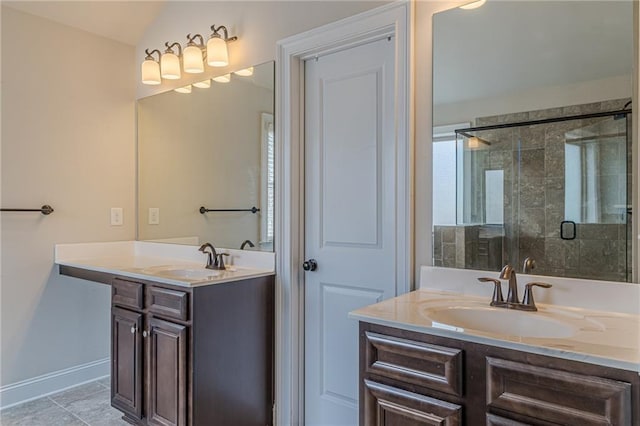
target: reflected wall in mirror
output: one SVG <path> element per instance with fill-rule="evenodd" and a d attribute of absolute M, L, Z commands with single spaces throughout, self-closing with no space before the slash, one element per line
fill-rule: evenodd
<path fill-rule="evenodd" d="M 609 2 L 573 1 L 561 2 L 493 1 L 476 10 L 454 9 L 434 15 L 434 160 L 433 263 L 438 266 L 498 271 L 507 262 L 519 269 L 528 256 L 536 260 L 534 274 L 621 281 L 632 281 L 631 196 L 632 169 L 631 114 L 633 29 L 631 1 Z"/>
<path fill-rule="evenodd" d="M 210 88 L 193 87 L 191 93 L 167 92 L 138 100 L 138 239 L 189 244 L 210 242 L 217 247 L 238 248 L 248 239 L 259 250 L 273 251 L 274 228 L 274 126 L 273 119 L 274 97 L 274 62 L 254 66 L 252 76 L 242 76 L 232 73 L 230 83 L 211 82 Z M 251 210 L 254 206 L 259 211 L 212 211 L 201 213 L 201 207 L 210 210 Z"/>

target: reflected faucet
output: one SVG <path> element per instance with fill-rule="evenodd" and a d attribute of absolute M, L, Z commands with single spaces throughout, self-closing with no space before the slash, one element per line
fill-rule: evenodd
<path fill-rule="evenodd" d="M 244 250 L 246 245 L 247 245 L 252 248 L 256 246 L 252 243 L 252 241 L 247 239 L 243 242 L 242 243 L 240 247 L 241 250 Z"/>
<path fill-rule="evenodd" d="M 530 257 L 526 257 L 524 261 L 523 266 L 522 273 L 525 274 L 529 274 L 535 267 L 535 261 L 534 259 Z"/>

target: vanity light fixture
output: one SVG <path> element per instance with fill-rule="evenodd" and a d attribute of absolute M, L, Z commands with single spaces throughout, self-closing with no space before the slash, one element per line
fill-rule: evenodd
<path fill-rule="evenodd" d="M 151 51 L 145 50 L 146 56 L 141 68 L 142 83 L 150 85 L 160 85 L 163 79 L 177 80 L 181 78 L 181 63 L 185 73 L 204 73 L 204 59 L 209 66 L 218 67 L 227 66 L 229 62 L 227 43 L 238 39 L 238 37 L 229 37 L 227 27 L 211 25 L 212 32 L 211 37 L 205 45 L 204 39 L 201 34 L 187 35 L 187 42 L 184 48 L 177 42 L 171 43 L 165 42 L 166 50 L 162 53 L 156 49 Z M 249 72 L 253 73 L 252 68 L 247 68 L 244 72 Z M 159 57 L 157 61 L 153 56 L 157 52 Z"/>
<path fill-rule="evenodd" d="M 192 36 L 188 33 L 187 38 L 188 42 L 183 52 L 183 67 L 185 72 L 190 73 L 200 73 L 204 72 L 203 51 L 204 47 L 204 42 L 203 38 L 199 33 Z M 193 41 L 197 38 L 201 39 L 198 45 Z"/>
<path fill-rule="evenodd" d="M 212 80 L 218 83 L 229 83 L 231 79 L 231 77 L 230 73 L 215 77 Z"/>
<path fill-rule="evenodd" d="M 468 10 L 475 9 L 480 7 L 486 3 L 486 0 L 478 0 L 476 1 L 475 1 L 459 7 L 461 9 Z"/>
<path fill-rule="evenodd" d="M 211 86 L 211 79 L 208 79 L 198 82 L 191 84 L 195 87 L 200 88 L 210 88 Z"/>
<path fill-rule="evenodd" d="M 191 85 L 188 85 L 174 89 L 174 91 L 179 93 L 188 94 L 192 92 L 192 87 Z"/>
<path fill-rule="evenodd" d="M 233 41 L 237 40 L 237 37 L 233 37 L 229 38 L 227 28 L 222 25 L 216 28 L 215 24 L 210 27 L 212 31 L 211 37 L 207 43 L 207 64 L 214 67 L 221 67 L 229 65 L 227 43 Z M 221 30 L 224 35 L 224 39 L 220 33 Z"/>
<path fill-rule="evenodd" d="M 161 52 L 157 49 L 152 50 L 151 53 L 147 48 L 145 52 L 147 56 L 146 57 L 141 66 L 142 83 L 149 85 L 157 85 L 161 84 L 161 79 L 160 66 L 159 62 L 161 57 Z M 153 56 L 154 52 L 158 54 L 158 59 L 157 62 Z"/>
<path fill-rule="evenodd" d="M 250 76 L 252 76 L 254 72 L 254 67 L 250 67 L 248 68 L 242 69 L 234 72 L 236 75 L 245 77 Z"/>
<path fill-rule="evenodd" d="M 179 55 L 182 56 L 182 49 L 179 43 L 175 42 L 171 44 L 165 41 L 165 45 L 167 48 L 161 57 L 160 64 L 161 74 L 162 78 L 169 79 L 173 80 L 181 78 L 180 64 L 180 60 Z M 176 45 L 178 50 L 178 55 L 176 55 L 173 49 L 171 49 Z"/>

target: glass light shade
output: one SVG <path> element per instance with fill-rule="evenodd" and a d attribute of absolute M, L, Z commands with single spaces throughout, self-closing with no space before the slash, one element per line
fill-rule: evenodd
<path fill-rule="evenodd" d="M 478 0 L 473 2 L 459 7 L 461 9 L 469 10 L 478 8 L 485 4 L 486 2 L 486 0 Z"/>
<path fill-rule="evenodd" d="M 141 66 L 141 79 L 143 84 L 152 85 L 157 85 L 161 84 L 160 65 L 154 60 L 144 60 Z"/>
<path fill-rule="evenodd" d="M 210 88 L 211 84 L 211 80 L 209 79 L 207 79 L 202 81 L 194 83 L 193 82 L 193 86 L 199 88 Z"/>
<path fill-rule="evenodd" d="M 471 149 L 476 149 L 479 147 L 480 143 L 479 138 L 475 137 L 472 137 L 468 139 L 468 148 Z"/>
<path fill-rule="evenodd" d="M 197 46 L 193 45 L 191 46 L 187 46 L 183 51 L 183 67 L 185 72 L 190 73 L 200 73 L 204 72 L 204 65 L 202 55 L 202 50 Z"/>
<path fill-rule="evenodd" d="M 187 86 L 180 87 L 173 90 L 179 93 L 187 93 L 187 94 L 192 92 L 192 89 L 191 85 L 187 85 Z"/>
<path fill-rule="evenodd" d="M 172 53 L 164 53 L 161 57 L 161 61 L 160 65 L 162 78 L 169 79 L 177 79 L 181 78 L 180 63 L 178 56 Z"/>
<path fill-rule="evenodd" d="M 235 70 L 234 74 L 245 77 L 250 76 L 252 76 L 254 71 L 254 67 L 251 67 L 236 71 Z"/>
<path fill-rule="evenodd" d="M 213 37 L 208 40 L 207 45 L 207 64 L 213 67 L 218 67 L 227 66 L 229 62 L 228 59 L 228 54 L 227 45 L 226 41 L 219 37 Z"/>
<path fill-rule="evenodd" d="M 231 78 L 231 76 L 230 74 L 226 74 L 224 75 L 223 75 L 216 77 L 213 78 L 213 81 L 220 83 L 226 83 L 230 82 Z"/>

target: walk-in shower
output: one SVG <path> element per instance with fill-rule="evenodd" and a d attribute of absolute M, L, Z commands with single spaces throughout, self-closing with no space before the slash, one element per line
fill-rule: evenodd
<path fill-rule="evenodd" d="M 455 225 L 434 225 L 434 265 L 498 271 L 505 264 L 509 263 L 520 268 L 526 257 L 533 257 L 536 261 L 534 273 L 538 274 L 631 282 L 631 140 L 630 135 L 631 111 L 626 100 L 618 100 L 616 109 L 604 112 L 592 103 L 588 114 L 578 106 L 516 114 L 475 119 L 475 126 L 455 129 L 456 182 Z M 613 101 L 601 103 L 611 107 Z"/>

